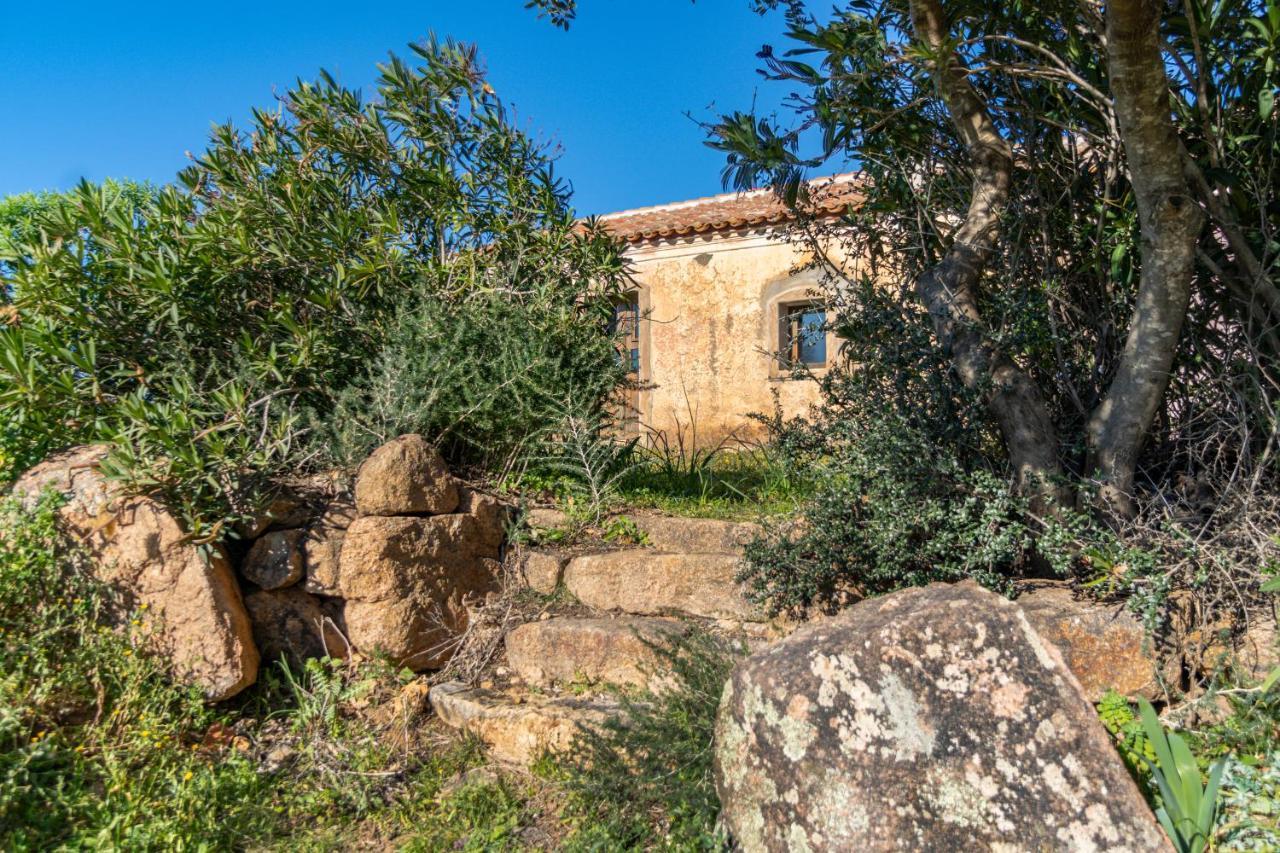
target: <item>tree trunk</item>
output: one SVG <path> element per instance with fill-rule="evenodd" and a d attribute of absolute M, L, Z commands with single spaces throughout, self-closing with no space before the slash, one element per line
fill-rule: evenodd
<path fill-rule="evenodd" d="M 1128 333 L 1116 374 L 1089 423 L 1089 469 L 1101 484 L 1100 499 L 1105 509 L 1123 516 L 1134 513 L 1132 496 L 1137 459 L 1168 382 L 1188 304 L 1197 238 L 1204 218 L 1184 178 L 1158 33 L 1160 6 L 1151 0 L 1109 0 L 1106 7 L 1106 36 L 1110 82 L 1139 215 L 1141 238 L 1141 277 Z"/>
<path fill-rule="evenodd" d="M 1006 208 L 1013 163 L 1009 144 L 999 133 L 982 99 L 970 84 L 960 57 L 946 46 L 948 29 L 938 0 L 911 0 L 910 11 L 915 37 L 934 53 L 932 75 L 938 92 L 969 155 L 973 172 L 971 201 L 963 223 L 941 261 L 918 277 L 914 287 L 932 317 L 936 335 L 965 387 L 980 389 L 991 414 L 998 423 L 1022 492 L 1035 498 L 1039 511 L 1052 511 L 1053 505 L 1064 498 L 1056 433 L 1047 405 L 1034 382 L 1011 359 L 997 350 L 985 336 L 977 304 L 977 285 L 994 248 L 1002 214 Z"/>

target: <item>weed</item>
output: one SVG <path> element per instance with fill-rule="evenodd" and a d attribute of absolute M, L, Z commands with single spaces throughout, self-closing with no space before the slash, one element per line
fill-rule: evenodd
<path fill-rule="evenodd" d="M 172 850 L 235 847 L 242 839 L 267 834 L 276 821 L 270 786 L 245 755 L 234 749 L 214 752 L 201 746 L 203 734 L 226 720 L 225 715 L 207 707 L 198 692 L 171 684 L 139 634 L 148 614 L 138 613 L 132 630 L 113 630 L 101 620 L 121 606 L 85 569 L 80 558 L 56 535 L 56 497 L 47 496 L 30 512 L 11 500 L 0 506 L 0 848 L 16 850 L 89 847 L 138 850 Z"/>
<path fill-rule="evenodd" d="M 649 543 L 648 536 L 638 525 L 634 520 L 626 516 L 616 516 L 606 523 L 603 533 L 603 538 L 607 541 L 616 543 L 641 545 Z"/>
<path fill-rule="evenodd" d="M 1107 692 L 1098 703 L 1097 709 L 1100 720 L 1113 737 L 1122 758 L 1135 779 L 1145 780 L 1149 773 L 1150 762 L 1154 761 L 1155 754 L 1140 721 L 1126 697 L 1113 690 Z"/>
<path fill-rule="evenodd" d="M 409 832 L 409 839 L 403 847 L 405 851 L 472 850 L 496 851 L 519 848 L 518 832 L 528 821 L 525 792 L 515 783 L 497 774 L 471 780 L 469 773 L 484 765 L 483 745 L 473 739 L 464 739 L 426 760 L 392 814 L 393 823 Z"/>
<path fill-rule="evenodd" d="M 1215 849 L 1260 851 L 1280 849 L 1280 752 L 1272 751 L 1262 761 L 1248 762 L 1233 758 L 1229 759 L 1222 779 L 1220 811 L 1215 837 Z"/>
<path fill-rule="evenodd" d="M 673 683 L 661 692 L 618 693 L 623 712 L 598 732 L 583 732 L 561 763 L 544 760 L 534 769 L 561 782 L 567 793 L 565 817 L 574 828 L 565 846 L 571 850 L 633 849 L 639 847 L 688 850 L 718 850 L 723 843 L 714 826 L 720 806 L 713 786 L 712 745 L 715 718 L 722 689 L 736 656 L 722 641 L 701 632 L 653 646 L 660 659 L 673 673 Z"/>
<path fill-rule="evenodd" d="M 611 432 L 611 422 L 605 413 L 591 403 L 570 394 L 565 399 L 557 432 L 547 440 L 548 449 L 538 462 L 540 473 L 551 476 L 552 481 L 565 498 L 573 498 L 579 515 L 589 523 L 598 523 L 617 498 L 619 486 L 634 464 L 636 439 L 624 441 L 617 439 Z"/>

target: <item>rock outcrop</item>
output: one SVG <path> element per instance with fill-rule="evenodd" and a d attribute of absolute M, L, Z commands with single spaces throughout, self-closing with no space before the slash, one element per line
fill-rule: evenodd
<path fill-rule="evenodd" d="M 763 621 L 764 616 L 758 608 L 747 601 L 735 578 L 740 566 L 739 558 L 730 554 L 664 554 L 643 548 L 577 556 L 569 562 L 563 573 L 564 586 L 584 604 L 602 610 L 616 610 L 641 615 L 683 614 L 709 618 Z"/>
<path fill-rule="evenodd" d="M 355 487 L 355 502 L 360 514 L 387 516 L 451 513 L 458 507 L 459 499 L 457 487 L 438 451 L 421 435 L 410 434 L 400 436 L 380 446 L 362 464 L 357 475 Z"/>
<path fill-rule="evenodd" d="M 1159 660 L 1156 645 L 1137 618 L 1121 604 L 1105 604 L 1076 598 L 1067 583 L 1037 580 L 1027 584 L 1016 600 L 1038 633 L 1057 647 L 1084 690 L 1087 699 L 1095 704 L 1111 689 L 1131 698 L 1163 699 L 1166 684 L 1171 683 L 1177 674 Z"/>
<path fill-rule="evenodd" d="M 951 585 L 935 584 L 860 603 L 834 619 L 803 629 L 747 659 L 734 670 L 723 695 L 716 728 L 715 776 L 726 826 L 743 850 L 1165 850 L 1168 844 L 1058 649 L 1037 634 L 1021 608 L 970 583 Z"/>
<path fill-rule="evenodd" d="M 570 683 L 577 680 L 627 686 L 660 686 L 665 681 L 663 662 L 654 649 L 691 630 L 689 624 L 673 620 L 638 617 L 614 618 L 562 618 L 526 623 L 508 632 L 505 641 L 508 663 L 515 674 L 528 684 L 539 687 Z"/>
<path fill-rule="evenodd" d="M 55 455 L 25 473 L 14 486 L 14 493 L 30 501 L 50 487 L 68 497 L 58 513 L 64 530 L 83 546 L 98 577 L 121 592 L 134 607 L 145 605 L 155 628 L 156 650 L 170 660 L 175 677 L 198 685 L 211 702 L 229 698 L 255 682 L 260 659 L 232 567 L 220 548 L 192 545 L 176 516 L 151 498 L 122 495 L 99 471 L 98 466 L 107 448 L 91 445 Z"/>

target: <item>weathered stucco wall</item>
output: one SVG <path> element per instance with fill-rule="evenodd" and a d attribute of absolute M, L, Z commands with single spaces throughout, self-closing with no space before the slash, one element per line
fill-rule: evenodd
<path fill-rule="evenodd" d="M 778 350 L 777 304 L 812 296 L 817 279 L 812 271 L 795 272 L 806 258 L 799 248 L 762 231 L 743 234 L 720 234 L 653 245 L 633 245 L 629 252 L 640 288 L 642 357 L 641 380 L 652 386 L 640 393 L 641 422 L 646 432 L 663 431 L 672 445 L 683 428 L 686 444 L 696 435 L 698 445 L 713 444 L 726 437 L 757 438 L 763 433 L 761 426 L 747 417 L 752 412 L 772 412 L 775 390 L 786 414 L 801 414 L 819 397 L 816 383 L 784 376 L 768 353 Z M 828 359 L 835 354 L 835 343 L 828 335 Z"/>

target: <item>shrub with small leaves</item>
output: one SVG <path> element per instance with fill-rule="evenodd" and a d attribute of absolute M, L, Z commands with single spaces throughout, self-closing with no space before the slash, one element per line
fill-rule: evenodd
<path fill-rule="evenodd" d="M 1027 519 L 1026 503 L 1010 493 L 1007 483 L 984 469 L 968 470 L 958 458 L 903 421 L 885 416 L 822 425 L 823 430 L 840 432 L 823 438 L 828 454 L 815 461 L 821 473 L 810 475 L 818 484 L 797 525 L 773 532 L 747 545 L 743 579 L 754 597 L 775 612 L 838 608 L 852 600 L 937 581 L 971 578 L 994 590 L 1008 593 L 1011 579 L 1024 570 L 1036 553 L 1036 530 Z"/>

